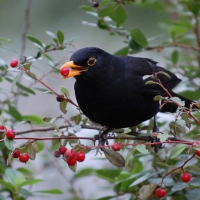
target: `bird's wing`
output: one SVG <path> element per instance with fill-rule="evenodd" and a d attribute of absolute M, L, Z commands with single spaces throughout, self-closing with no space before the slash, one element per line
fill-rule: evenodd
<path fill-rule="evenodd" d="M 133 73 L 140 81 L 142 80 L 140 91 L 145 95 L 161 95 L 166 96 L 166 93 L 163 89 L 163 88 L 156 84 L 144 84 L 148 81 L 153 80 L 151 81 L 156 81 L 155 79 L 150 77 L 144 80 L 143 81 L 143 77 L 146 75 L 153 75 L 153 74 L 161 71 L 164 72 L 170 76 L 170 78 L 167 76 L 162 74 L 158 74 L 158 77 L 162 83 L 165 88 L 170 91 L 181 81 L 176 75 L 165 69 L 159 66 L 157 66 L 157 62 L 147 58 L 133 57 L 124 57 L 126 65 L 126 70 L 130 77 L 132 76 L 134 78 Z"/>

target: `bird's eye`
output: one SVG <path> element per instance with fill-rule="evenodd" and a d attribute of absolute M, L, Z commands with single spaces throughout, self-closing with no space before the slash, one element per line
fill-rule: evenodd
<path fill-rule="evenodd" d="M 93 57 L 92 57 L 88 59 L 87 64 L 88 66 L 92 66 L 96 63 L 96 59 Z"/>

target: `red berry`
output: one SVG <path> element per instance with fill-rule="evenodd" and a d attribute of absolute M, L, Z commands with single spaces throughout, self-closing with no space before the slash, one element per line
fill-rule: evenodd
<path fill-rule="evenodd" d="M 15 158 L 19 158 L 21 153 L 19 149 L 17 149 L 13 152 L 12 157 Z"/>
<path fill-rule="evenodd" d="M 57 151 L 54 152 L 54 156 L 57 158 L 60 157 L 60 153 L 58 149 Z"/>
<path fill-rule="evenodd" d="M 0 130 L 4 130 L 5 128 L 5 126 L 1 125 L 0 126 Z"/>
<path fill-rule="evenodd" d="M 181 180 L 184 182 L 189 182 L 191 178 L 191 175 L 188 173 L 185 173 L 181 174 Z"/>
<path fill-rule="evenodd" d="M 69 166 L 74 166 L 76 163 L 76 157 L 75 157 L 71 159 L 69 159 L 66 161 Z"/>
<path fill-rule="evenodd" d="M 24 153 L 20 155 L 19 158 L 20 162 L 26 163 L 29 159 L 29 155 L 26 153 Z"/>
<path fill-rule="evenodd" d="M 6 137 L 9 139 L 14 139 L 15 138 L 15 134 L 12 129 L 10 129 L 6 131 Z"/>
<path fill-rule="evenodd" d="M 200 156 L 200 150 L 196 150 L 196 155 Z"/>
<path fill-rule="evenodd" d="M 77 152 L 76 156 L 76 160 L 79 162 L 83 162 L 85 159 L 85 154 L 84 153 L 80 151 L 81 152 Z"/>
<path fill-rule="evenodd" d="M 64 154 L 67 149 L 65 146 L 60 146 L 59 150 L 60 154 L 64 155 Z"/>
<path fill-rule="evenodd" d="M 120 151 L 121 149 L 121 145 L 119 143 L 115 142 L 112 146 L 111 144 L 111 148 L 115 151 Z"/>
<path fill-rule="evenodd" d="M 18 60 L 17 59 L 13 59 L 10 63 L 10 66 L 14 68 L 18 65 Z"/>
<path fill-rule="evenodd" d="M 162 188 L 157 188 L 155 191 L 155 195 L 158 197 L 162 197 L 166 196 L 166 190 Z"/>
<path fill-rule="evenodd" d="M 70 70 L 67 68 L 63 68 L 60 70 L 60 74 L 64 76 L 67 76 L 69 74 Z"/>
<path fill-rule="evenodd" d="M 73 160 L 71 159 L 76 158 L 76 155 L 74 151 L 72 150 L 66 150 L 64 154 L 64 159 L 65 157 L 67 163 L 68 160 Z"/>

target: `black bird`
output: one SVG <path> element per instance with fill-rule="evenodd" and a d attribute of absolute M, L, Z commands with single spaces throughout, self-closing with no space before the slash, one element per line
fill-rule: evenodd
<path fill-rule="evenodd" d="M 96 47 L 87 47 L 77 51 L 71 56 L 70 61 L 64 64 L 61 68 L 70 68 L 72 69 L 68 75 L 63 77 L 65 78 L 75 76 L 76 81 L 75 84 L 75 93 L 78 104 L 83 113 L 91 120 L 104 126 L 111 127 L 107 130 L 114 128 L 122 128 L 137 125 L 155 116 L 159 111 L 168 112 L 175 112 L 177 108 L 173 103 L 167 103 L 161 111 L 159 108 L 160 106 L 159 101 L 154 101 L 153 99 L 156 95 L 160 95 L 164 97 L 168 96 L 161 86 L 154 84 L 144 84 L 150 80 L 156 81 L 157 80 L 151 77 L 144 80 L 143 77 L 146 75 L 152 75 L 161 71 L 167 73 L 170 77 L 162 74 L 158 74 L 158 77 L 164 86 L 173 96 L 177 96 L 185 101 L 185 106 L 189 107 L 191 101 L 172 92 L 172 90 L 181 80 L 176 75 L 157 65 L 157 62 L 147 58 L 134 57 L 130 56 L 114 56 Z"/>

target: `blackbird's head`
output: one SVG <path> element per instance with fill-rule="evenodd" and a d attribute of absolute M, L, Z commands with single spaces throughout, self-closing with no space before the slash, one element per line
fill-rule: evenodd
<path fill-rule="evenodd" d="M 94 47 L 86 47 L 88 48 L 83 48 L 77 51 L 71 56 L 70 61 L 64 64 L 60 69 L 61 70 L 65 68 L 71 69 L 68 75 L 62 77 L 64 78 L 73 77 L 84 74 L 84 75 L 93 73 L 97 73 L 101 71 L 103 71 L 101 72 L 108 70 L 101 66 L 105 66 L 110 64 L 109 63 L 110 59 L 106 59 L 109 57 L 112 56 L 106 52 L 98 48 Z"/>

